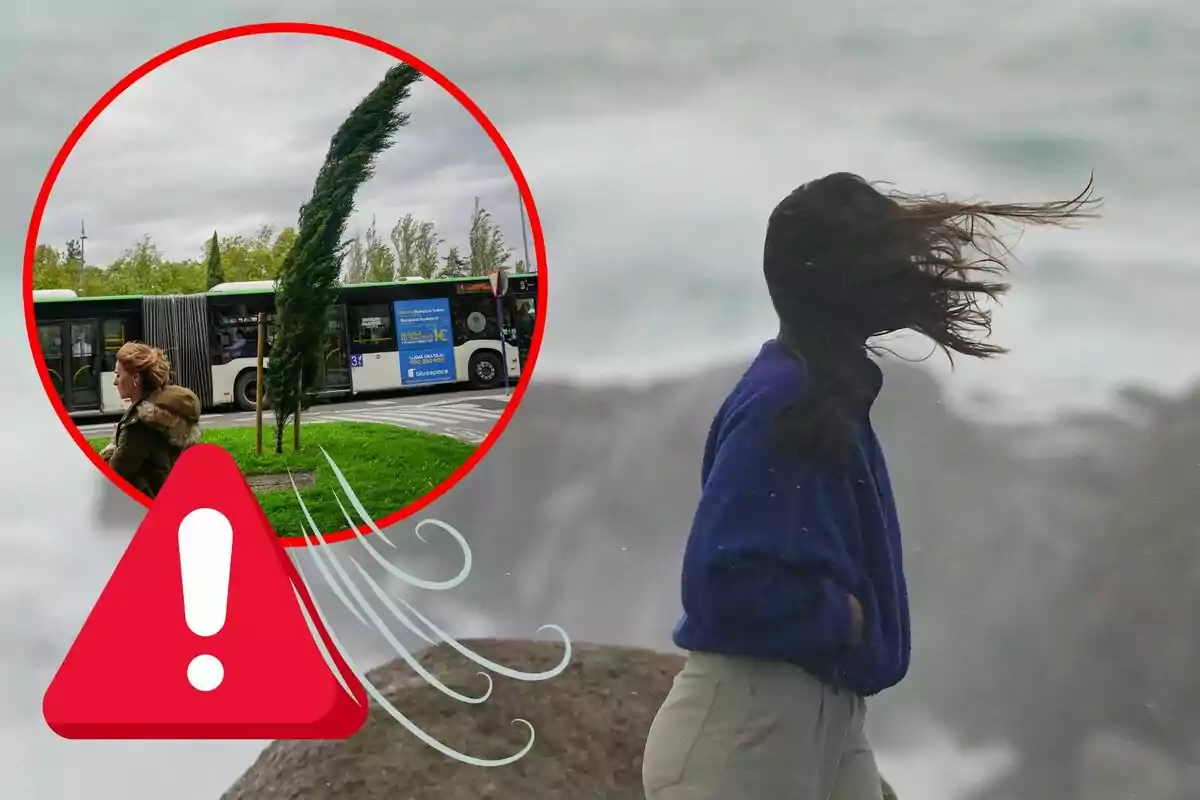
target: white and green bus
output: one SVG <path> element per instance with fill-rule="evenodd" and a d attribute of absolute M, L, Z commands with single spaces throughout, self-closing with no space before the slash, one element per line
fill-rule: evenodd
<path fill-rule="evenodd" d="M 113 387 L 116 353 L 126 341 L 142 341 L 163 349 L 171 362 L 175 381 L 195 391 L 208 410 L 231 406 L 247 411 L 255 409 L 259 312 L 266 313 L 267 356 L 274 337 L 274 282 L 262 281 L 221 284 L 202 294 L 101 297 L 77 296 L 73 290 L 35 290 L 34 306 L 41 356 L 55 390 L 71 416 L 120 413 L 125 407 Z M 342 285 L 330 310 L 324 350 L 324 369 L 317 381 L 318 394 L 329 398 L 458 382 L 474 388 L 493 388 L 503 384 L 505 367 L 510 380 L 518 379 L 531 347 L 537 310 L 537 275 L 510 275 L 507 293 L 501 298 L 502 332 L 490 279 L 477 277 Z"/>

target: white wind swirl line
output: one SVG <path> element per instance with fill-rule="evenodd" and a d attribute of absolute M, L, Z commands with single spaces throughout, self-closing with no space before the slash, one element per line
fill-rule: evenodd
<path fill-rule="evenodd" d="M 464 703 L 477 704 L 485 702 L 491 695 L 493 683 L 491 674 L 479 672 L 488 682 L 485 693 L 474 697 L 458 693 L 446 686 L 421 665 L 396 637 L 337 558 L 314 521 L 293 481 L 293 489 L 311 533 L 303 531 L 306 548 L 319 572 L 338 600 L 362 623 L 376 629 L 400 657 L 421 677 L 444 694 Z M 552 631 L 561 637 L 564 648 L 563 658 L 554 668 L 540 672 L 522 672 L 489 660 L 464 646 L 397 595 L 391 595 L 371 577 L 356 559 L 349 557 L 359 576 L 382 606 L 404 627 L 430 645 L 442 642 L 473 663 L 504 677 L 529 682 L 548 680 L 562 673 L 570 663 L 572 648 L 568 635 L 560 626 L 549 624 L 539 627 L 537 632 Z M 333 459 L 322 450 L 345 496 L 361 521 L 355 525 L 340 498 L 335 497 L 349 527 L 372 559 L 390 574 L 409 585 L 435 591 L 445 591 L 461 584 L 469 574 L 472 564 L 471 550 L 464 537 L 451 526 L 438 520 L 426 519 L 417 524 L 414 532 L 422 542 L 428 541 L 420 532 L 426 524 L 443 530 L 455 540 L 463 554 L 463 567 L 456 576 L 446 581 L 429 581 L 400 570 L 378 553 L 358 528 L 365 525 L 391 547 L 396 547 L 375 524 Z M 497 767 L 515 763 L 533 749 L 535 729 L 528 721 L 518 718 L 511 721 L 529 728 L 529 740 L 519 752 L 505 758 L 488 760 L 461 753 L 433 738 L 398 710 L 351 660 L 310 589 L 309 594 L 320 623 L 348 666 L 360 680 L 365 690 L 392 718 L 429 747 L 460 762 L 480 767 Z M 307 588 L 313 586 L 297 563 L 297 569 Z"/>

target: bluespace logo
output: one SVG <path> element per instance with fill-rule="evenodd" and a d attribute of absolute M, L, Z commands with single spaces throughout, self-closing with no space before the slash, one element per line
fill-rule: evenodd
<path fill-rule="evenodd" d="M 409 379 L 417 379 L 422 381 L 431 380 L 448 380 L 452 374 L 450 369 L 446 368 L 424 370 L 420 370 L 416 368 L 409 368 L 405 377 Z"/>

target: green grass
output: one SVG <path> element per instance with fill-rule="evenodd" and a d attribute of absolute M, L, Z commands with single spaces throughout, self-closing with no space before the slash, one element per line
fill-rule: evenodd
<path fill-rule="evenodd" d="M 350 422 L 301 425 L 301 451 L 293 452 L 291 429 L 285 431 L 283 454 L 274 454 L 274 427 L 264 424 L 263 454 L 255 453 L 255 428 L 206 428 L 201 442 L 219 445 L 231 453 L 245 476 L 292 472 L 315 472 L 315 485 L 299 491 L 322 534 L 344 530 L 348 527 L 334 496 L 341 489 L 319 448 L 324 448 L 336 463 L 367 511 L 376 519 L 382 519 L 425 495 L 449 476 L 470 457 L 477 447 L 449 437 L 429 434 L 385 424 Z M 298 502 L 289 485 L 288 490 L 257 493 L 257 497 L 277 536 L 297 537 L 307 528 Z M 111 437 L 88 439 L 98 452 L 110 441 Z M 354 522 L 359 522 L 350 504 L 342 499 Z"/>

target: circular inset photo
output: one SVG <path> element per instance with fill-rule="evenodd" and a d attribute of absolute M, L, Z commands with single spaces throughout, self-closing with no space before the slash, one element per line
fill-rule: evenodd
<path fill-rule="evenodd" d="M 282 543 L 300 546 L 315 525 L 330 543 L 393 523 L 431 503 L 464 476 L 497 440 L 519 402 L 540 348 L 547 290 L 540 222 L 527 184 L 508 146 L 481 110 L 457 87 L 422 61 L 386 43 L 343 29 L 296 23 L 275 23 L 224 30 L 189 41 L 143 64 L 107 93 L 72 131 L 45 178 L 30 224 L 23 278 L 30 343 L 47 395 L 71 435 L 106 477 L 145 506 L 154 500 L 185 448 L 200 442 L 218 445 L 233 455 Z"/>

